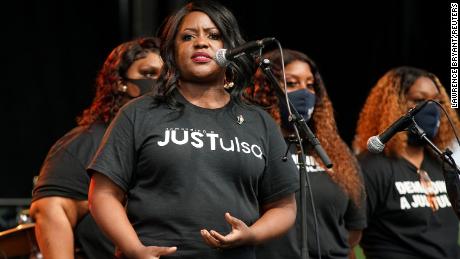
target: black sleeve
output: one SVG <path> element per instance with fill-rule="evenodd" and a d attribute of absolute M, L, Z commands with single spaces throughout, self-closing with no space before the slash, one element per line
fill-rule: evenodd
<path fill-rule="evenodd" d="M 457 171 L 451 168 L 443 168 L 443 170 L 445 181 L 448 196 L 451 203 L 453 209 L 459 219 L 460 219 L 460 177 Z"/>
<path fill-rule="evenodd" d="M 367 227 L 366 214 L 366 202 L 364 193 L 364 189 L 362 195 L 362 201 L 361 199 L 360 204 L 356 205 L 351 199 L 349 199 L 348 206 L 344 216 L 345 222 L 345 227 L 349 230 L 361 230 Z"/>
<path fill-rule="evenodd" d="M 287 157 L 287 161 L 283 161 L 282 159 L 286 151 L 286 144 L 282 136 L 279 128 L 274 121 L 268 121 L 267 125 L 268 129 L 268 147 L 266 167 L 264 174 L 261 181 L 259 200 L 261 204 L 272 202 L 280 199 L 298 190 L 299 186 L 298 175 L 298 171 L 290 153 Z"/>
<path fill-rule="evenodd" d="M 132 122 L 125 113 L 123 109 L 118 114 L 111 123 L 105 134 L 97 152 L 93 160 L 88 167 L 88 173 L 91 174 L 95 172 L 101 173 L 109 178 L 123 190 L 127 192 L 133 174 L 135 163 L 134 127 Z"/>
<path fill-rule="evenodd" d="M 86 173 L 85 166 L 74 156 L 68 152 L 65 148 L 59 147 L 53 147 L 42 166 L 37 183 L 33 191 L 33 201 L 44 197 L 53 196 L 58 196 L 76 199 L 79 200 L 86 200 L 89 184 L 89 178 Z"/>
<path fill-rule="evenodd" d="M 359 160 L 362 171 L 365 187 L 366 197 L 367 215 L 367 219 L 372 218 L 383 199 L 385 190 L 389 183 L 389 176 L 392 173 L 391 170 L 386 173 L 384 168 L 387 168 L 387 165 L 380 159 L 374 156 L 366 156 L 358 158 Z"/>

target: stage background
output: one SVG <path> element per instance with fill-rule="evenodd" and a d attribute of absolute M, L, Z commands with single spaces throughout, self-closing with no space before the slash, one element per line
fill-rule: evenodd
<path fill-rule="evenodd" d="M 90 104 L 94 93 L 93 86 L 96 74 L 110 50 L 120 43 L 133 37 L 154 34 L 164 17 L 176 6 L 182 5 L 183 1 L 114 0 L 86 1 L 9 1 L 2 3 L 4 11 L 0 19 L 2 26 L 2 96 L 1 111 L 3 139 L 1 153 L 0 199 L 17 198 L 30 199 L 33 177 L 37 175 L 48 150 L 56 140 L 76 125 L 75 117 Z M 335 108 L 338 126 L 342 136 L 350 145 L 359 111 L 369 90 L 383 73 L 396 66 L 409 65 L 427 69 L 438 75 L 449 91 L 450 65 L 450 4 L 443 1 L 425 1 L 405 0 L 379 1 L 371 3 L 300 1 L 228 1 L 222 2 L 236 14 L 246 40 L 255 40 L 267 37 L 276 37 L 284 48 L 292 48 L 305 52 L 315 60 L 320 70 Z"/>

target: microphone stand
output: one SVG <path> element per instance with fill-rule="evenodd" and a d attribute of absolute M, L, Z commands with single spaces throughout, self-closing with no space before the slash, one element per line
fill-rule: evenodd
<path fill-rule="evenodd" d="M 424 131 L 415 121 L 414 117 L 412 117 L 413 125 L 409 129 L 412 133 L 416 134 L 427 143 L 430 148 L 439 156 L 443 163 L 443 172 L 448 196 L 454 211 L 458 218 L 460 219 L 460 170 L 452 156 L 452 152 L 448 147 L 444 153 L 427 137 Z M 447 163 L 455 172 L 455 174 L 448 174 L 448 170 L 445 168 L 444 163 Z"/>
<path fill-rule="evenodd" d="M 412 117 L 413 124 L 409 129 L 411 132 L 416 134 L 427 143 L 430 148 L 436 153 L 443 162 L 445 162 L 454 169 L 455 169 L 458 175 L 460 171 L 456 164 L 454 159 L 452 157 L 452 151 L 451 151 L 447 148 L 445 152 L 442 152 L 427 136 L 426 138 L 426 134 L 424 131 L 415 121 L 414 117 Z"/>
<path fill-rule="evenodd" d="M 326 167 L 331 169 L 332 163 L 318 140 L 306 123 L 304 119 L 295 108 L 289 100 L 288 104 L 292 112 L 290 122 L 293 123 L 294 128 L 297 135 L 298 141 L 300 148 L 300 152 L 298 152 L 298 159 L 300 179 L 300 193 L 301 215 L 301 259 L 308 259 L 307 234 L 307 223 L 306 199 L 307 175 L 305 158 L 306 157 L 302 147 L 302 140 L 301 136 L 307 140 L 311 144 Z M 286 102 L 285 94 L 271 70 L 270 64 L 270 60 L 264 58 L 259 65 L 266 78 L 267 78 L 275 92 L 280 102 Z"/>

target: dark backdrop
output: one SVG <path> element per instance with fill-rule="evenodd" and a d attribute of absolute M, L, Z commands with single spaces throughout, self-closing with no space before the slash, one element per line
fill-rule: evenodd
<path fill-rule="evenodd" d="M 1 125 L 3 137 L 1 152 L 0 198 L 30 198 L 33 176 L 37 175 L 48 150 L 55 141 L 75 125 L 75 117 L 92 102 L 94 77 L 111 49 L 123 41 L 136 36 L 152 34 L 170 10 L 184 1 L 114 0 L 84 1 L 8 1 L 3 4 L 3 13 L 0 19 L 2 27 L 2 82 Z M 350 144 L 359 111 L 369 90 L 379 77 L 390 68 L 402 65 L 411 65 L 427 69 L 438 75 L 449 90 L 450 26 L 450 4 L 440 1 L 391 0 L 372 3 L 359 3 L 331 1 L 287 1 L 221 1 L 221 2 L 234 11 L 247 41 L 268 37 L 276 37 L 284 48 L 292 48 L 305 52 L 316 61 L 327 87 L 335 108 L 339 129 L 344 139 Z"/>

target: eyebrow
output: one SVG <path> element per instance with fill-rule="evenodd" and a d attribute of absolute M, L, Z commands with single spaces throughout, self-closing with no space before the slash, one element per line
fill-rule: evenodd
<path fill-rule="evenodd" d="M 218 28 L 216 27 L 207 27 L 202 29 L 207 32 L 213 30 L 218 30 Z M 183 31 L 191 31 L 196 32 L 199 30 L 195 28 L 187 27 L 186 29 L 185 27 Z"/>

